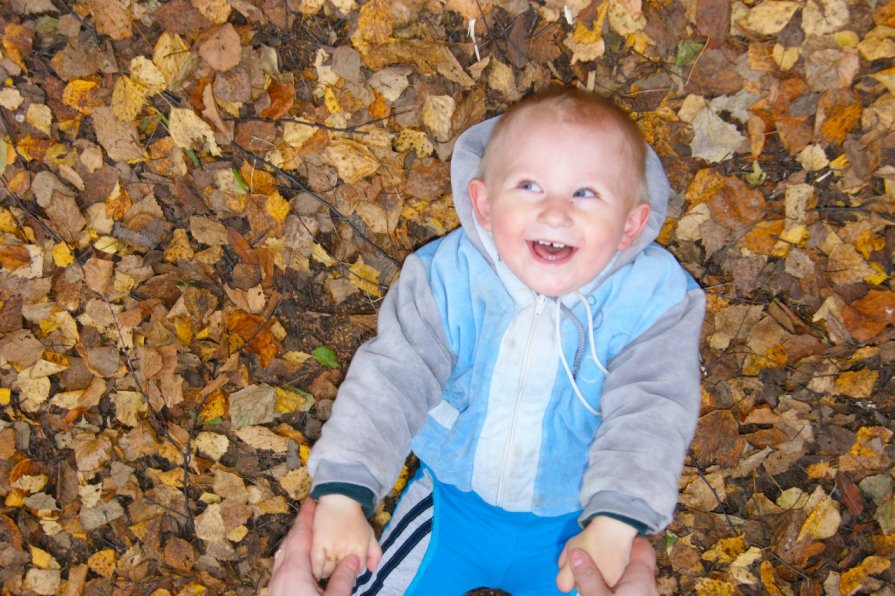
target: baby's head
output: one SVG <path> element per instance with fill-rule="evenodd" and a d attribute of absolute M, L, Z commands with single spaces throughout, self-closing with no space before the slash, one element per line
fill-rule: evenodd
<path fill-rule="evenodd" d="M 557 296 L 578 290 L 599 275 L 617 251 L 627 249 L 639 235 L 650 215 L 645 178 L 646 145 L 637 127 L 620 108 L 596 95 L 575 89 L 552 88 L 528 98 L 511 107 L 494 128 L 483 158 L 479 177 L 470 182 L 469 193 L 479 223 L 492 234 L 500 259 L 527 285 L 541 294 Z"/>

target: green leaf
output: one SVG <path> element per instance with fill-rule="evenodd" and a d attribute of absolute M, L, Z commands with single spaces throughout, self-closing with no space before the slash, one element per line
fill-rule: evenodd
<path fill-rule="evenodd" d="M 753 161 L 753 172 L 745 176 L 746 182 L 753 186 L 757 186 L 763 183 L 767 179 L 767 175 L 765 171 L 760 166 L 757 161 Z"/>
<path fill-rule="evenodd" d="M 675 60 L 675 65 L 680 68 L 687 64 L 703 50 L 703 44 L 694 40 L 685 40 L 678 45 Z"/>
<path fill-rule="evenodd" d="M 337 368 L 340 366 L 336 355 L 332 349 L 326 346 L 321 346 L 312 351 L 311 353 L 315 360 L 324 366 L 331 368 Z"/>

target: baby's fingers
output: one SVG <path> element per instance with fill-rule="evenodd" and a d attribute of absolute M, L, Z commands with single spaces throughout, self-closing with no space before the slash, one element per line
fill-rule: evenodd
<path fill-rule="evenodd" d="M 366 560 L 366 567 L 370 572 L 374 572 L 376 569 L 382 556 L 382 549 L 374 535 L 369 545 Z"/>
<path fill-rule="evenodd" d="M 575 580 L 571 570 L 571 568 L 567 561 L 562 564 L 559 572 L 556 578 L 556 584 L 558 589 L 562 592 L 570 592 L 575 586 Z"/>
<path fill-rule="evenodd" d="M 332 556 L 328 556 L 325 548 L 312 548 L 311 555 L 311 567 L 314 577 L 318 580 L 324 579 L 330 576 L 335 566 L 336 562 Z"/>

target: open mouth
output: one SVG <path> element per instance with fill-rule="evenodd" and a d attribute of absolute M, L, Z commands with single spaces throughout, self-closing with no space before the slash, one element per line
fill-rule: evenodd
<path fill-rule="evenodd" d="M 544 262 L 552 264 L 556 264 L 564 262 L 569 259 L 573 255 L 577 248 L 563 243 L 540 240 L 536 240 L 527 242 L 531 251 L 535 257 Z"/>

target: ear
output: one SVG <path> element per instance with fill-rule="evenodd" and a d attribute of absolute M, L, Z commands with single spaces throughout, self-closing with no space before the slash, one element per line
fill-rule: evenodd
<path fill-rule="evenodd" d="M 479 178 L 473 178 L 468 185 L 468 194 L 470 198 L 474 212 L 479 223 L 485 230 L 491 230 L 491 205 L 487 195 L 487 187 L 483 180 Z"/>
<path fill-rule="evenodd" d="M 649 218 L 651 210 L 649 205 L 645 203 L 640 203 L 631 209 L 626 219 L 622 236 L 619 243 L 618 250 L 623 251 L 630 247 L 637 238 L 645 226 Z"/>

